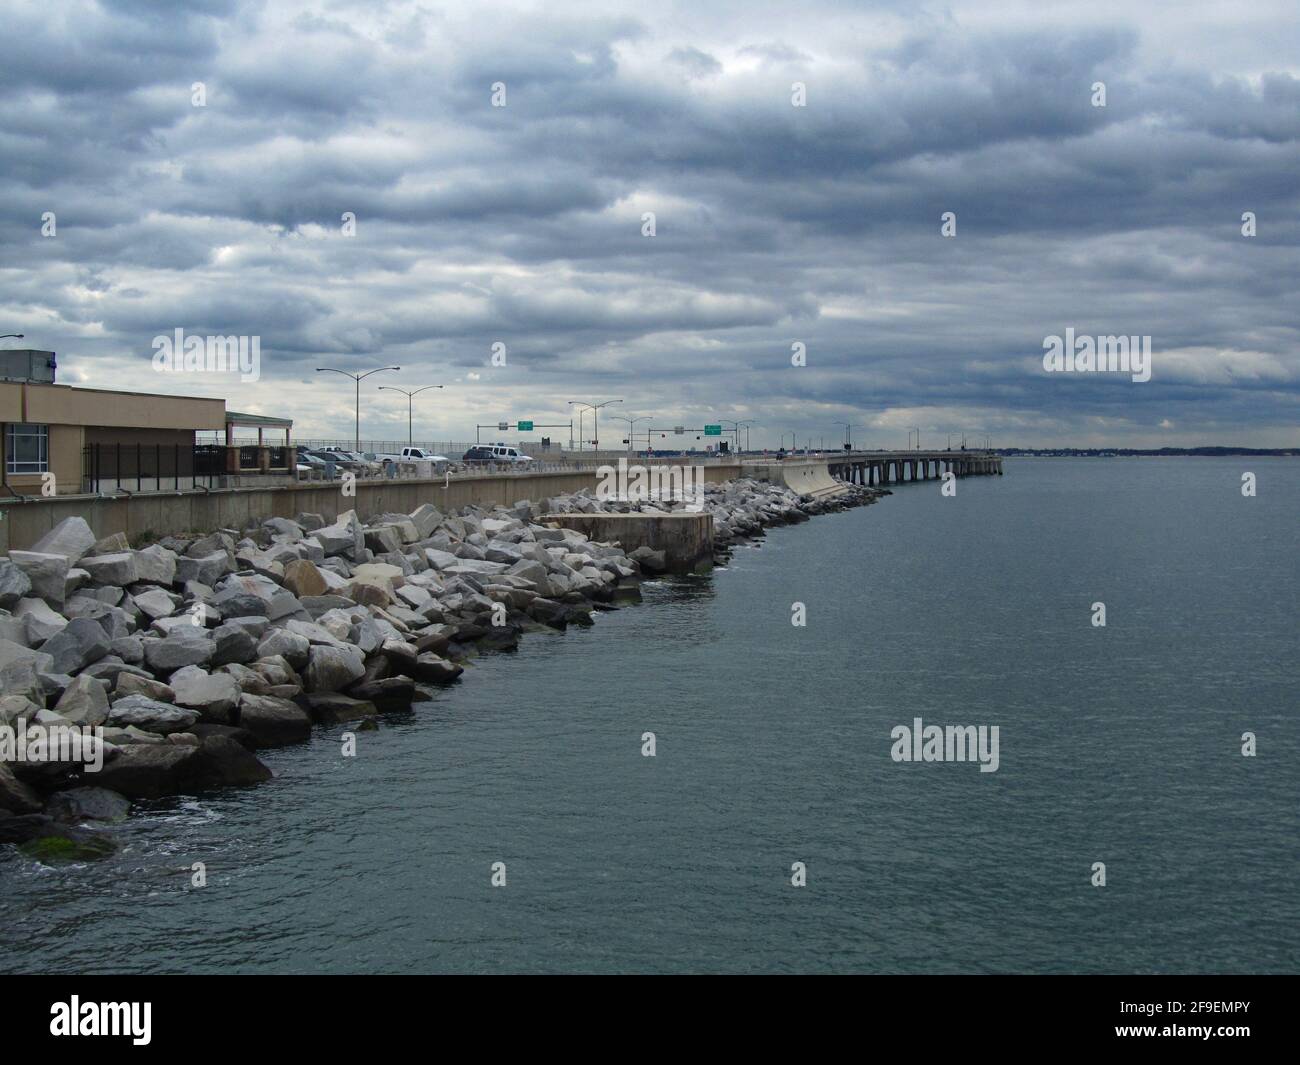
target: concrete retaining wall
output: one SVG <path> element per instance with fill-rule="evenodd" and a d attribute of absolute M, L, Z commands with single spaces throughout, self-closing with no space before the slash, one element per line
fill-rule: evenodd
<path fill-rule="evenodd" d="M 384 512 L 410 513 L 426 502 L 446 511 L 469 505 L 488 507 L 498 504 L 509 505 L 521 500 L 540 501 L 551 496 L 596 487 L 595 469 L 577 471 L 486 475 L 440 479 L 404 479 L 356 483 L 356 497 L 342 497 L 339 482 L 311 482 L 267 487 L 143 494 L 132 497 L 62 496 L 0 502 L 0 553 L 27 548 L 67 516 L 82 516 L 100 538 L 120 531 L 130 539 L 147 532 L 160 536 L 195 531 L 206 533 L 218 528 L 242 529 L 248 523 L 272 517 L 291 518 L 302 512 L 318 513 L 331 522 L 340 513 L 354 508 L 363 517 Z M 735 464 L 706 466 L 705 480 L 717 483 L 738 476 L 740 467 Z"/>
<path fill-rule="evenodd" d="M 679 572 L 689 572 L 713 564 L 713 516 L 707 513 L 679 513 L 669 514 L 567 513 L 545 516 L 544 521 L 555 521 L 563 527 L 573 529 L 593 540 L 619 543 L 627 553 L 643 546 L 665 552 L 670 569 Z"/>

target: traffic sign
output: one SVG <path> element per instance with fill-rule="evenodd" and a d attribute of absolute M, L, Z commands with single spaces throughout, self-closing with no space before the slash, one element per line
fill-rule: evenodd
<path fill-rule="evenodd" d="M 704 434 L 707 436 L 721 436 L 722 430 L 722 425 L 706 425 L 704 428 Z"/>
<path fill-rule="evenodd" d="M 497 425 L 499 431 L 508 431 L 511 425 L 507 422 L 501 421 L 503 422 L 498 422 L 498 427 Z"/>
<path fill-rule="evenodd" d="M 677 426 L 673 429 L 675 434 L 680 435 L 685 433 L 685 426 Z"/>
<path fill-rule="evenodd" d="M 517 427 L 519 431 L 524 432 L 532 431 L 534 427 L 534 423 L 530 420 L 526 421 L 522 420 L 517 423 Z"/>

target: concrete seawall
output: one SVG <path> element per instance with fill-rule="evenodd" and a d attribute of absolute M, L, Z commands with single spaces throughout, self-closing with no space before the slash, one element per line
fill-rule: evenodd
<path fill-rule="evenodd" d="M 710 513 L 685 513 L 663 514 L 641 513 L 565 513 L 545 515 L 543 520 L 578 531 L 595 541 L 619 543 L 624 551 L 629 553 L 642 546 L 664 552 L 671 569 L 678 572 L 691 572 L 711 565 L 714 551 L 713 518 Z"/>

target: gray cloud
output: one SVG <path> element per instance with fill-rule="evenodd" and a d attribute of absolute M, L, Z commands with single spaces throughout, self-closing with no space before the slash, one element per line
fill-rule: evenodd
<path fill-rule="evenodd" d="M 24 40 L 0 73 L 0 328 L 59 351 L 64 372 L 88 384 L 227 395 L 232 408 L 291 414 L 306 435 L 335 434 L 336 387 L 311 373 L 324 360 L 364 366 L 400 362 L 408 383 L 446 382 L 429 435 L 466 438 L 476 423 L 525 410 L 567 420 L 566 400 L 594 391 L 623 396 L 627 412 L 757 418 L 771 444 L 783 430 L 832 437 L 836 419 L 864 425 L 864 442 L 895 445 L 908 428 L 989 432 L 1004 443 L 1070 442 L 1294 444 L 1300 361 L 1297 349 L 1296 180 L 1300 154 L 1300 81 L 1293 66 L 1297 32 L 1283 5 L 1258 7 L 1240 34 L 1197 22 L 1183 4 L 1178 27 L 1117 4 L 1081 20 L 1026 5 L 1008 22 L 963 4 L 938 13 L 908 5 L 718 6 L 612 6 L 599 18 L 555 4 L 542 13 L 406 4 L 268 5 L 230 2 L 165 7 L 142 3 L 12 4 L 11 38 Z M 146 366 L 152 336 L 176 328 L 262 336 L 265 378 L 258 386 L 151 377 Z M 1157 358 L 1151 383 L 1042 373 L 1042 339 L 1072 326 L 1080 333 L 1152 335 Z M 376 396 L 368 432 L 380 436 L 400 414 Z M 510 348 L 507 369 L 486 365 L 494 341 Z M 1241 236 L 1241 212 L 1256 212 L 1259 236 Z M 58 237 L 39 235 L 44 211 L 57 213 Z M 808 367 L 789 365 L 794 341 L 808 345 Z M 806 84 L 808 106 L 791 107 L 791 82 Z M 1093 82 L 1106 82 L 1107 107 L 1089 105 Z M 944 211 L 957 213 L 957 237 L 940 236 Z M 507 84 L 507 107 L 490 106 L 493 83 Z M 207 85 L 207 107 L 190 106 L 194 81 Z M 655 212 L 657 236 L 640 234 L 645 211 Z M 339 231 L 344 211 L 357 216 L 356 236 Z"/>

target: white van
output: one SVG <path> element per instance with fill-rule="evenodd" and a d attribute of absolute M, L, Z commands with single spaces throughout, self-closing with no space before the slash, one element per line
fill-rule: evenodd
<path fill-rule="evenodd" d="M 531 457 L 521 453 L 517 448 L 500 445 L 494 445 L 489 448 L 492 454 L 491 461 L 504 464 L 513 464 L 524 463 L 534 461 Z"/>

